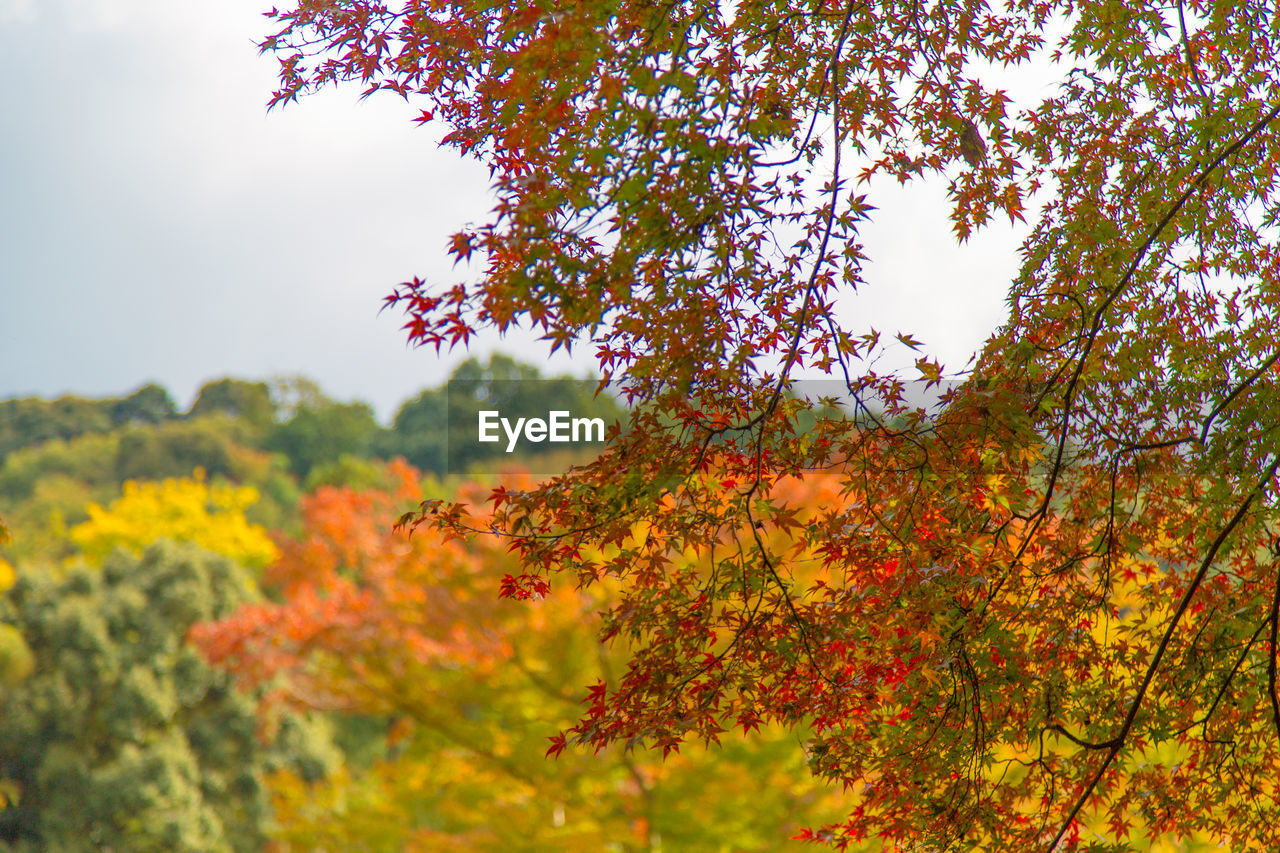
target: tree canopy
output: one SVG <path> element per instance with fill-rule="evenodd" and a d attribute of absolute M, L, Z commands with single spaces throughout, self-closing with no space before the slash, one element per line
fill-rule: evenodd
<path fill-rule="evenodd" d="M 451 147 L 490 166 L 497 203 L 489 220 L 452 236 L 448 250 L 464 267 L 457 280 L 405 282 L 387 301 L 406 310 L 409 340 L 436 348 L 466 343 L 478 328 L 534 327 L 555 347 L 590 345 L 606 378 L 624 382 L 632 398 L 631 429 L 595 462 L 532 488 L 496 488 L 485 511 L 428 501 L 413 523 L 504 534 L 523 562 L 502 587 L 514 599 L 542 599 L 555 584 L 619 586 L 603 631 L 634 649 L 624 673 L 590 687 L 585 711 L 550 750 L 651 745 L 663 750 L 767 722 L 814 727 L 813 771 L 851 792 L 849 818 L 809 833 L 838 847 L 869 835 L 911 849 L 1127 849 L 1132 838 L 1209 832 L 1236 849 L 1280 847 L 1280 702 L 1276 684 L 1280 589 L 1274 557 L 1280 232 L 1276 230 L 1280 100 L 1280 10 L 1272 3 L 935 0 L 740 2 L 333 0 L 282 4 L 264 48 L 281 57 L 280 103 L 344 80 L 402 95 Z M 1003 324 L 961 376 L 922 353 L 910 377 L 876 371 L 889 339 L 838 322 L 839 300 L 862 285 L 862 261 L 878 249 L 859 240 L 874 177 L 946 186 L 958 240 L 997 217 L 1033 218 Z M 825 417 L 800 434 L 785 384 L 802 370 L 826 372 L 887 416 L 882 426 Z M 1033 62 L 1059 76 L 1051 91 L 1017 102 L 1003 82 Z M 841 479 L 836 499 L 818 508 L 797 504 L 794 489 L 818 469 Z M 902 382 L 958 380 L 928 413 L 905 403 Z"/>
<path fill-rule="evenodd" d="M 245 571 L 225 557 L 167 541 L 148 548 L 139 558 L 118 550 L 99 568 L 80 567 L 60 579 L 25 573 L 0 603 L 1 666 L 10 677 L 0 715 L 0 849 L 16 851 L 238 851 L 261 850 L 270 818 L 265 782 L 267 773 L 287 767 L 308 780 L 317 780 L 336 759 L 327 729 L 293 714 L 280 719 L 274 734 L 260 730 L 254 699 L 233 689 L 229 677 L 208 667 L 184 641 L 195 622 L 222 617 L 254 598 L 252 583 Z"/>
<path fill-rule="evenodd" d="M 260 569 L 277 559 L 278 551 L 265 530 L 249 522 L 243 512 L 259 500 L 256 490 L 249 486 L 237 487 L 207 483 L 201 470 L 195 478 L 168 479 L 161 482 L 125 482 L 121 496 L 105 508 L 94 503 L 87 507 L 88 520 L 72 528 L 68 536 L 80 549 L 89 564 L 99 564 L 114 551 L 121 548 L 137 554 L 159 539 L 192 542 L 208 550 L 230 558 L 249 569 Z"/>

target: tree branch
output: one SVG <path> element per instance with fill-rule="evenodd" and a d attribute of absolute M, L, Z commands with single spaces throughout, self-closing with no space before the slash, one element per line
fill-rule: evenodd
<path fill-rule="evenodd" d="M 1244 518 L 1248 510 L 1280 468 L 1280 457 L 1276 457 L 1267 468 L 1255 487 L 1238 507 L 1228 523 L 1222 528 L 1207 552 L 1196 574 L 1184 593 L 1159 643 L 1118 733 L 1108 742 L 1103 743 L 1108 749 L 1106 757 L 1070 810 L 1047 850 L 1053 851 L 1072 825 L 1124 745 L 1133 726 L 1146 694 L 1177 627 L 1207 575 L 1218 552 L 1229 536 Z M 1280 114 L 1280 106 L 1276 112 Z"/>

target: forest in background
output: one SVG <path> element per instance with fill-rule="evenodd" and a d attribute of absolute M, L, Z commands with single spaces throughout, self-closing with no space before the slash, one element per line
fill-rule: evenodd
<path fill-rule="evenodd" d="M 803 846 L 792 834 L 840 814 L 838 795 L 812 776 L 801 733 L 770 729 L 728 738 L 717 752 L 686 755 L 616 749 L 547 759 L 549 738 L 573 723 L 589 685 L 613 681 L 625 666 L 626 642 L 601 643 L 598 614 L 608 606 L 609 589 L 558 588 L 532 606 L 498 598 L 518 563 L 500 540 L 447 541 L 435 532 L 397 533 L 395 519 L 424 499 L 481 499 L 501 481 L 517 488 L 531 482 L 520 466 L 564 467 L 579 461 L 566 451 L 538 460 L 516 456 L 506 475 L 442 475 L 479 460 L 445 458 L 447 417 L 475 419 L 477 387 L 491 380 L 540 380 L 537 369 L 497 356 L 461 365 L 448 386 L 426 390 L 404 404 L 386 428 L 366 403 L 334 401 L 304 377 L 264 383 L 228 378 L 206 383 L 186 413 L 156 384 L 115 399 L 0 400 L 0 515 L 12 536 L 0 551 L 0 850 L 270 851 L 353 850 L 777 850 Z M 571 400 L 575 411 L 617 419 L 623 412 L 611 398 Z M 544 414 L 547 399 L 503 400 L 504 414 Z M 564 393 L 572 397 L 582 385 L 565 377 Z"/>
<path fill-rule="evenodd" d="M 248 511 L 250 520 L 270 528 L 289 527 L 301 495 L 321 485 L 371 486 L 382 482 L 379 464 L 400 457 L 427 475 L 464 471 L 487 459 L 516 464 L 530 462 L 529 454 L 505 454 L 503 447 L 447 449 L 448 425 L 472 424 L 482 403 L 515 416 L 546 414 L 546 400 L 504 391 L 504 399 L 492 400 L 487 388 L 512 389 L 525 382 L 583 414 L 616 422 L 624 412 L 611 396 L 595 397 L 585 390 L 592 384 L 567 376 L 543 377 L 537 368 L 497 354 L 486 363 L 471 358 L 458 367 L 444 386 L 426 389 L 400 406 L 388 427 L 379 424 L 369 403 L 331 400 L 315 382 L 302 376 L 255 381 L 226 377 L 204 384 L 189 409 L 181 413 L 166 388 L 150 383 L 123 397 L 94 399 L 73 397 L 0 399 L 0 518 L 21 535 L 0 553 L 6 560 L 61 559 L 71 555 L 64 533 L 87 518 L 90 503 L 104 504 L 119 494 L 124 483 L 192 476 L 198 469 L 213 481 L 254 487 L 259 497 Z M 552 466 L 565 467 L 571 458 L 552 452 Z"/>

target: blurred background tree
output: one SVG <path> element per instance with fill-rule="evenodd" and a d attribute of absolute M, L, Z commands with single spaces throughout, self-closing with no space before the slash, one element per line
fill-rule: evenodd
<path fill-rule="evenodd" d="M 122 549 L 138 554 L 150 544 L 163 539 L 193 543 L 203 548 L 226 556 L 251 569 L 261 569 L 277 558 L 278 552 L 266 530 L 248 521 L 244 512 L 259 499 L 254 487 L 210 484 L 198 468 L 195 477 L 167 479 L 161 482 L 125 482 L 122 496 L 105 508 L 94 503 L 88 506 L 89 519 L 69 530 L 69 537 L 92 565 L 100 564 L 113 550 Z"/>
<path fill-rule="evenodd" d="M 204 384 L 186 416 L 192 418 L 215 413 L 220 413 L 243 421 L 256 428 L 266 428 L 275 421 L 275 406 L 272 400 L 270 389 L 266 382 L 253 382 L 230 378 L 224 378 Z"/>
<path fill-rule="evenodd" d="M 270 818 L 265 775 L 286 767 L 303 779 L 318 780 L 339 760 L 322 722 L 293 714 L 280 715 L 263 744 L 254 700 L 234 689 L 228 677 L 207 667 L 184 641 L 194 623 L 227 615 L 255 597 L 253 580 L 230 559 L 191 546 L 159 542 L 137 557 L 118 550 L 99 569 L 82 566 L 60 579 L 38 574 L 23 574 L 0 604 L 0 619 L 7 631 L 0 635 L 0 669 L 27 676 L 6 688 L 0 708 L 0 847 L 16 851 L 151 851 L 204 853 L 262 850 Z M 12 647 L 15 631 L 23 643 Z"/>

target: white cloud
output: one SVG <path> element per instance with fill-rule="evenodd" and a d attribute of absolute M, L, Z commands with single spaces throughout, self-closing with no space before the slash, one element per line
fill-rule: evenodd
<path fill-rule="evenodd" d="M 36 18 L 36 8 L 33 0 L 0 0 L 0 25 L 31 22 Z"/>

